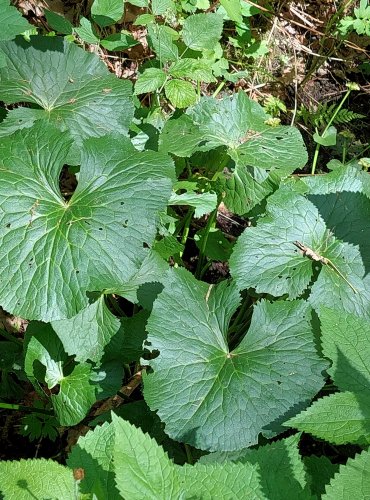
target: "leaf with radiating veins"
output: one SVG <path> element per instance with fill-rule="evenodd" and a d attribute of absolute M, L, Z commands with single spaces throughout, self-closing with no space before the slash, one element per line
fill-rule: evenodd
<path fill-rule="evenodd" d="M 70 318 L 89 305 L 87 291 L 102 291 L 117 283 L 123 286 L 137 275 L 150 252 L 150 246 L 155 238 L 158 213 L 165 210 L 171 191 L 174 169 L 172 160 L 168 156 L 153 151 L 137 152 L 128 139 L 121 136 L 107 136 L 98 139 L 92 138 L 85 142 L 77 189 L 67 202 L 61 194 L 59 187 L 59 175 L 68 153 L 70 142 L 65 134 L 39 121 L 30 129 L 24 129 L 2 140 L 0 150 L 0 303 L 7 311 L 26 318 L 47 321 Z"/>
<path fill-rule="evenodd" d="M 60 37 L 50 37 L 32 36 L 30 43 L 19 37 L 13 41 L 0 43 L 0 52 L 3 52 L 6 60 L 6 67 L 0 69 L 0 99 L 8 104 L 21 103 L 30 103 L 37 106 L 23 107 L 22 128 L 27 121 L 39 120 L 56 127 L 61 131 L 68 131 L 74 141 L 72 150 L 69 154 L 69 163 L 79 165 L 83 140 L 89 137 L 100 137 L 110 133 L 127 135 L 134 111 L 131 84 L 126 80 L 119 79 L 110 73 L 97 55 L 85 51 L 73 43 L 69 43 Z M 89 36 L 95 37 L 89 42 L 96 43 L 100 40 L 91 32 Z M 86 23 L 90 22 L 84 18 L 86 24 L 75 31 L 87 30 Z M 18 109 L 8 112 L 9 117 Z M 37 117 L 33 111 L 38 111 Z"/>
<path fill-rule="evenodd" d="M 168 272 L 165 287 L 156 300 L 147 325 L 148 334 L 147 343 L 154 352 L 160 352 L 157 357 L 148 361 L 151 370 L 144 375 L 144 398 L 151 409 L 157 411 L 160 418 L 166 424 L 165 431 L 171 438 L 188 443 L 198 448 L 213 451 L 237 450 L 257 443 L 258 435 L 296 404 L 304 402 L 314 396 L 324 383 L 321 373 L 328 364 L 317 355 L 310 321 L 311 311 L 309 305 L 303 301 L 281 302 L 270 303 L 264 300 L 255 306 L 250 328 L 238 346 L 230 352 L 226 339 L 229 321 L 239 305 L 240 297 L 234 285 L 225 281 L 216 286 L 200 282 L 184 269 L 173 269 Z"/>

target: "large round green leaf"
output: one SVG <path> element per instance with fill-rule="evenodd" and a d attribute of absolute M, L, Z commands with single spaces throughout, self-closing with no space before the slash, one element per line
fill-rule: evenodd
<path fill-rule="evenodd" d="M 234 286 L 224 282 L 214 287 L 198 281 L 184 269 L 169 270 L 168 279 L 164 289 L 155 302 L 147 327 L 149 333 L 147 341 L 154 353 L 159 351 L 159 356 L 149 361 L 151 369 L 144 378 L 144 397 L 152 410 L 158 410 L 158 415 L 166 424 L 165 430 L 172 438 L 205 450 L 220 451 L 241 449 L 257 443 L 259 433 L 264 432 L 295 405 L 312 398 L 324 383 L 321 372 L 326 366 L 316 352 L 310 321 L 310 308 L 308 304 L 300 301 L 271 303 L 264 301 L 256 305 L 249 330 L 237 348 L 230 352 L 226 339 L 228 324 L 239 303 L 239 295 Z"/>
<path fill-rule="evenodd" d="M 12 132 L 16 123 L 17 128 L 30 127 L 35 120 L 47 121 L 63 131 L 68 130 L 74 140 L 74 147 L 70 159 L 78 163 L 82 141 L 88 137 L 99 137 L 111 132 L 127 134 L 133 115 L 133 105 L 131 97 L 131 84 L 127 81 L 121 80 L 110 74 L 101 60 L 94 54 L 86 52 L 76 45 L 57 37 L 31 37 L 31 42 L 27 42 L 22 38 L 7 42 L 0 43 L 0 51 L 5 55 L 6 67 L 0 69 L 0 99 L 9 104 L 21 102 L 36 104 L 40 109 L 22 108 L 22 118 L 16 121 L 13 118 L 14 111 L 10 111 L 8 117 L 0 128 L 0 135 L 5 135 Z"/>
<path fill-rule="evenodd" d="M 68 152 L 69 143 L 59 131 L 38 122 L 32 129 L 23 129 L 12 136 L 4 138 L 0 147 L 0 303 L 6 310 L 22 317 L 47 321 L 72 317 L 89 304 L 86 291 L 107 289 L 124 284 L 138 272 L 155 237 L 157 212 L 165 208 L 171 192 L 171 178 L 174 174 L 172 162 L 167 156 L 154 152 L 137 153 L 127 138 L 120 136 L 89 139 L 85 143 L 78 185 L 71 199 L 67 201 L 61 196 L 59 188 L 59 175 Z"/>
<path fill-rule="evenodd" d="M 279 125 L 275 126 L 263 109 L 258 103 L 252 100 L 243 92 L 221 99 L 210 97 L 204 97 L 195 105 L 187 110 L 187 116 L 167 121 L 160 138 L 160 145 L 164 150 L 180 156 L 189 156 L 196 151 L 208 151 L 222 146 L 231 159 L 229 167 L 222 170 L 218 175 L 219 190 L 223 195 L 225 204 L 235 213 L 245 214 L 261 201 L 279 185 L 281 179 L 292 173 L 295 169 L 303 167 L 307 160 L 307 154 L 300 132 L 293 127 Z"/>
<path fill-rule="evenodd" d="M 256 227 L 246 229 L 237 242 L 230 260 L 230 270 L 240 289 L 255 288 L 258 293 L 265 293 L 276 296 L 288 295 L 290 299 L 299 297 L 311 286 L 310 301 L 316 310 L 321 304 L 335 307 L 339 304 L 348 311 L 360 314 L 370 314 L 370 286 L 368 281 L 364 280 L 364 268 L 359 250 L 351 244 L 336 239 L 327 227 L 316 206 L 303 196 L 284 188 L 279 190 L 268 199 L 266 215 L 259 220 Z M 306 248 L 307 252 L 296 246 L 300 243 Z M 310 281 L 317 278 L 312 287 Z"/>

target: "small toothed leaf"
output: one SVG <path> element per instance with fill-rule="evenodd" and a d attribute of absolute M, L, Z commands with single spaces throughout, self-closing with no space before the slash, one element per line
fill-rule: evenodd
<path fill-rule="evenodd" d="M 192 105 L 197 101 L 197 96 L 194 88 L 192 83 L 182 80 L 178 79 L 174 79 L 167 82 L 164 87 L 166 96 L 173 105 L 178 108 L 184 108 Z"/>
<path fill-rule="evenodd" d="M 93 19 L 99 26 L 104 27 L 109 26 L 116 23 L 122 18 L 124 11 L 124 0 L 94 0 L 91 7 L 91 14 Z"/>
<path fill-rule="evenodd" d="M 370 497 L 370 451 L 364 451 L 353 459 L 350 458 L 345 465 L 341 465 L 339 471 L 326 487 L 326 493 L 322 497 L 323 500 L 347 500 L 350 498 L 365 499 Z"/>
<path fill-rule="evenodd" d="M 370 359 L 370 347 L 369 342 L 370 320 L 366 318 L 351 314 L 337 308 L 332 309 L 321 307 L 319 314 L 321 324 L 322 336 L 322 347 L 324 355 L 332 361 L 332 366 L 327 370 L 337 387 L 344 391 L 351 391 L 357 394 L 370 396 L 370 374 L 367 360 Z"/>
<path fill-rule="evenodd" d="M 166 73 L 162 70 L 158 68 L 147 68 L 144 72 L 138 75 L 138 78 L 135 84 L 135 94 L 140 94 L 148 92 L 152 92 L 160 88 L 166 81 Z"/>
<path fill-rule="evenodd" d="M 54 30 L 59 33 L 66 34 L 72 34 L 73 30 L 73 26 L 70 21 L 61 15 L 46 9 L 45 9 L 44 13 L 49 26 Z"/>
<path fill-rule="evenodd" d="M 40 459 L 35 459 L 31 460 L 9 461 L 2 461 L 0 464 L 0 494 L 4 500 L 19 499 L 25 500 L 50 498 L 51 499 L 70 499 L 75 498 L 76 490 L 76 483 L 74 479 L 72 470 L 52 460 Z"/>
<path fill-rule="evenodd" d="M 32 27 L 16 8 L 12 5 L 11 5 L 9 0 L 1 0 L 0 5 L 0 16 L 1 22 L 0 41 L 9 40 L 22 33 L 26 31 Z"/>
<path fill-rule="evenodd" d="M 158 446 L 152 438 L 134 426 L 113 414 L 112 418 L 115 434 L 115 439 L 113 453 L 115 472 L 115 479 L 117 487 L 122 496 L 134 500 L 142 500 L 143 498 L 154 499 L 178 498 L 180 494 L 180 482 L 174 465 L 162 448 Z"/>
<path fill-rule="evenodd" d="M 351 443 L 365 445 L 370 444 L 370 386 L 368 396 L 354 394 L 350 392 L 336 393 L 320 399 L 312 404 L 307 410 L 287 421 L 284 425 L 290 426 L 311 434 L 319 438 L 339 445 Z"/>
<path fill-rule="evenodd" d="M 214 453 L 201 457 L 200 463 L 209 463 L 226 464 L 230 461 L 244 464 L 257 465 L 260 478 L 261 489 L 269 500 L 294 500 L 298 498 L 305 500 L 309 500 L 312 498 L 308 487 L 308 479 L 301 456 L 300 457 L 298 446 L 300 435 L 296 434 L 287 438 L 272 442 L 266 445 L 253 449 L 240 450 L 239 452 Z"/>
<path fill-rule="evenodd" d="M 184 42 L 190 49 L 201 51 L 205 49 L 212 50 L 221 37 L 223 26 L 223 18 L 217 14 L 209 13 L 202 13 L 200 14 L 195 14 L 188 17 L 184 20 L 182 35 Z"/>
<path fill-rule="evenodd" d="M 84 469 L 84 476 L 80 483 L 79 488 L 82 494 L 94 494 L 98 497 L 105 497 L 113 500 L 117 500 L 121 498 L 115 485 L 114 480 L 113 452 L 114 446 L 114 431 L 113 424 L 104 423 L 102 426 L 97 426 L 93 431 L 89 431 L 86 435 L 79 438 L 77 443 L 73 448 L 67 460 L 67 465 L 73 469 Z"/>
<path fill-rule="evenodd" d="M 197 463 L 194 467 L 188 464 L 178 469 L 179 478 L 183 483 L 183 487 L 186 492 L 186 498 L 201 498 L 202 500 L 229 499 L 247 498 L 251 500 L 261 500 L 265 497 L 259 481 L 258 468 L 250 464 L 241 464 L 227 463 L 222 465 Z"/>

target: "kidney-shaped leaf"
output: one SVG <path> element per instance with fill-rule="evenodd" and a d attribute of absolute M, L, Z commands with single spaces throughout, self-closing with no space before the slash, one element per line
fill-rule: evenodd
<path fill-rule="evenodd" d="M 301 135 L 297 129 L 287 126 L 270 126 L 269 117 L 258 103 L 248 98 L 244 92 L 220 100 L 210 97 L 204 97 L 194 106 L 186 111 L 188 116 L 170 120 L 166 123 L 160 138 L 160 144 L 163 149 L 178 156 L 189 156 L 197 150 L 206 151 L 223 146 L 234 163 L 233 168 L 225 168 L 219 175 L 220 189 L 224 194 L 224 203 L 235 213 L 244 214 L 264 199 L 266 195 L 273 191 L 281 178 L 302 167 L 307 160 L 307 155 Z M 275 180 L 273 173 L 279 177 Z"/>
<path fill-rule="evenodd" d="M 231 273 L 241 289 L 252 287 L 259 293 L 266 293 L 276 296 L 288 295 L 291 299 L 300 296 L 308 287 L 316 271 L 320 274 L 312 287 L 310 301 L 316 309 L 322 304 L 336 306 L 339 302 L 347 311 L 365 314 L 370 314 L 370 295 L 368 285 L 363 281 L 364 269 L 359 251 L 355 246 L 337 240 L 327 228 L 324 221 L 315 206 L 303 196 L 286 189 L 281 189 L 269 198 L 267 206 L 267 215 L 258 222 L 256 227 L 247 229 L 239 239 L 230 260 Z"/>
<path fill-rule="evenodd" d="M 239 295 L 234 286 L 224 282 L 216 287 L 197 281 L 186 270 L 170 270 L 164 290 L 155 302 L 147 327 L 149 333 L 147 341 L 154 351 L 159 351 L 159 356 L 149 361 L 152 371 L 144 377 L 144 397 L 152 410 L 158 410 L 158 415 L 166 424 L 165 430 L 172 438 L 205 450 L 222 451 L 241 449 L 256 443 L 259 435 L 269 424 L 280 417 L 293 406 L 312 397 L 324 383 L 320 372 L 327 366 L 317 355 L 310 325 L 310 306 L 303 302 L 262 302 L 255 307 L 252 322 L 248 332 L 236 349 L 230 352 L 226 340 L 228 324 L 239 303 Z"/>
<path fill-rule="evenodd" d="M 235 95 L 221 100 L 210 97 L 205 97 L 197 104 L 187 112 L 191 117 L 193 121 L 200 129 L 201 136 L 199 140 L 204 151 L 223 145 L 228 147 L 230 152 L 234 151 L 240 158 L 241 163 L 269 169 L 275 167 L 285 167 L 288 160 L 293 169 L 303 166 L 307 159 L 306 151 L 300 133 L 294 127 L 280 126 L 274 127 L 269 124 L 269 117 L 258 103 L 252 100 L 242 91 Z"/>
<path fill-rule="evenodd" d="M 131 97 L 131 86 L 129 82 L 121 80 L 110 74 L 104 64 L 96 55 L 86 52 L 73 43 L 69 43 L 58 37 L 31 37 L 30 43 L 21 38 L 0 44 L 0 50 L 4 53 L 6 60 L 6 67 L 0 69 L 0 99 L 7 103 L 28 102 L 40 106 L 36 118 L 53 124 L 62 131 L 68 130 L 74 139 L 75 143 L 71 159 L 77 164 L 83 139 L 90 137 L 99 137 L 111 132 L 126 134 L 133 116 L 133 105 Z M 25 107 L 19 128 L 32 124 L 35 119 L 35 109 Z M 7 132 L 7 120 L 2 124 L 3 134 Z M 11 119 L 12 110 L 7 118 Z"/>
<path fill-rule="evenodd" d="M 6 310 L 22 317 L 47 321 L 72 317 L 88 305 L 86 290 L 101 290 L 112 287 L 112 283 L 124 284 L 137 272 L 148 253 L 155 236 L 157 212 L 164 209 L 171 192 L 172 161 L 165 155 L 154 152 L 137 153 L 127 138 L 118 135 L 85 141 L 78 186 L 71 199 L 67 201 L 61 196 L 58 183 L 61 169 L 68 151 L 68 143 L 59 131 L 39 123 L 31 129 L 24 129 L 9 137 L 4 138 L 0 146 L 0 302 Z"/>

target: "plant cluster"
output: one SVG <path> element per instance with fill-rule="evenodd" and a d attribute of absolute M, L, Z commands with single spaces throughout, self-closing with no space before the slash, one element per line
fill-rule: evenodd
<path fill-rule="evenodd" d="M 344 36 L 351 32 L 351 31 L 355 31 L 358 35 L 365 35 L 370 36 L 370 6 L 367 0 L 361 0 L 358 8 L 354 8 L 353 15 L 346 16 L 342 19 L 340 21 L 338 28 L 339 33 Z"/>
<path fill-rule="evenodd" d="M 0 494 L 5 498 L 105 499 L 199 499 L 366 498 L 370 493 L 370 376 L 368 371 L 370 310 L 370 179 L 358 160 L 339 163 L 325 176 L 293 176 L 309 160 L 299 129 L 285 125 L 242 91 L 221 97 L 200 95 L 200 85 L 217 83 L 223 55 L 219 45 L 225 22 L 234 21 L 239 38 L 248 16 L 243 1 L 225 0 L 217 12 L 207 12 L 209 1 L 181 1 L 181 16 L 175 16 L 177 4 L 169 0 L 132 0 L 132 4 L 149 9 L 136 21 L 147 27 L 149 39 L 157 56 L 155 64 L 143 68 L 134 86 L 110 73 L 100 58 L 77 45 L 73 32 L 86 42 L 89 29 L 100 43 L 129 41 L 129 34 L 107 35 L 103 31 L 123 16 L 123 1 L 94 0 L 91 12 L 95 25 L 85 18 L 76 29 L 49 11 L 46 16 L 52 27 L 67 37 L 38 35 L 18 36 L 31 28 L 14 7 L 0 2 L 0 18 L 9 20 L 0 40 L 0 95 L 6 113 L 0 125 L 0 307 L 29 321 L 23 340 L 5 333 L 1 345 L 1 408 L 19 408 L 24 382 L 31 383 L 37 395 L 31 414 L 23 418 L 21 434 L 56 439 L 58 429 L 83 423 L 92 429 L 71 448 L 65 465 L 44 458 L 0 462 Z M 298 446 L 303 432 L 334 445 L 354 444 L 357 454 L 340 467 L 324 456 L 302 456 Z M 317 152 L 335 134 L 332 126 L 345 100 L 354 88 L 351 84 L 345 97 L 316 136 Z M 249 222 L 240 236 L 228 237 L 217 222 L 223 216 L 232 220 L 232 213 Z M 145 108 L 135 96 L 151 92 L 177 110 L 169 116 L 158 106 Z M 226 277 L 208 283 L 206 274 L 216 261 L 227 267 Z M 143 380 L 143 399 L 131 399 L 130 384 Z M 75 175 L 76 187 L 69 193 L 60 187 L 66 175 Z M 269 99 L 270 108 L 284 110 L 278 102 Z M 191 244 L 195 255 L 186 259 Z"/>

